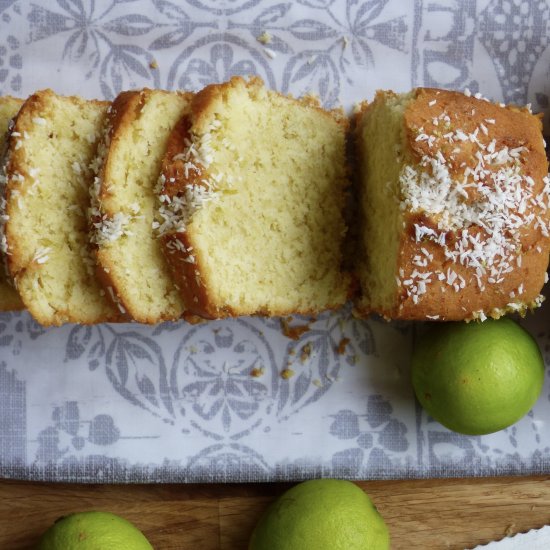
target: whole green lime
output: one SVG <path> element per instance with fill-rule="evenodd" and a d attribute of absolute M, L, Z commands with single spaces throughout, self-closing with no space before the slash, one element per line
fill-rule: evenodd
<path fill-rule="evenodd" d="M 389 535 L 387 527 L 379 513 L 366 493 L 353 483 L 347 481 L 327 479 L 318 479 L 304 482 L 295 486 L 286 492 L 268 508 L 254 529 L 249 544 L 249 550 L 387 550 L 389 546 Z"/>
<path fill-rule="evenodd" d="M 508 427 L 520 419 L 531 409 L 541 392 L 544 380 L 544 362 L 537 344 L 531 335 L 511 319 L 503 318 L 480 323 L 465 323 L 457 322 L 434 324 L 417 340 L 412 359 L 412 381 L 418 401 L 432 417 L 451 430 L 464 434 L 477 435 L 492 433 Z"/>
<path fill-rule="evenodd" d="M 60 518 L 45 532 L 40 541 L 37 550 L 153 550 L 152 546 L 145 537 L 133 524 L 121 517 L 111 513 L 96 511 L 90 511 L 76 513 Z"/>

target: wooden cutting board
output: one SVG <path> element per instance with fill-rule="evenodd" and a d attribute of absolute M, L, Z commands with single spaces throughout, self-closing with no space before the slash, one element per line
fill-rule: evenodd
<path fill-rule="evenodd" d="M 157 550 L 193 549 L 206 550 L 245 550 L 250 532 L 266 505 L 291 485 L 281 484 L 124 486 L 48 484 L 0 481 L 0 550 L 29 550 L 46 528 L 59 516 L 70 512 L 95 509 L 107 510 L 124 516 L 141 528 Z M 550 522 L 550 477 L 530 477 L 524 478 L 358 482 L 370 494 L 389 526 L 394 549 L 464 549 L 518 532 L 540 527 Z"/>

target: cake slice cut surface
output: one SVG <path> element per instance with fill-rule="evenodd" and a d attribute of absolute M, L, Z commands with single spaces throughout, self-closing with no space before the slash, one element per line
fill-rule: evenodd
<path fill-rule="evenodd" d="M 109 300 L 94 273 L 94 262 L 89 248 L 88 221 L 87 213 L 93 174 L 89 166 L 96 154 L 98 140 L 109 103 L 60 96 L 48 89 L 31 95 L 21 107 L 10 136 L 6 167 L 6 212 L 8 217 L 5 227 L 9 269 L 24 304 L 38 322 L 46 326 L 71 322 L 84 324 L 120 320 L 121 313 Z"/>
<path fill-rule="evenodd" d="M 18 112 L 23 103 L 22 99 L 16 98 L 9 96 L 0 96 L 0 162 L 2 166 L 0 170 L 0 216 L 5 216 L 5 187 L 6 181 L 5 168 L 2 161 L 6 156 L 8 129 L 9 125 Z M 24 309 L 24 306 L 13 284 L 7 268 L 7 258 L 5 258 L 5 252 L 6 248 L 5 243 L 0 244 L 0 253 L 2 264 L 0 268 L 0 311 L 12 311 Z M 0 224 L 3 228 L 5 224 L 5 218 L 0 218 Z"/>
<path fill-rule="evenodd" d="M 145 89 L 140 91 L 122 92 L 115 100 L 107 118 L 103 139 L 95 165 L 98 175 L 93 186 L 91 216 L 92 230 L 92 241 L 99 266 L 99 274 L 108 291 L 136 321 L 150 324 L 180 318 L 184 312 L 184 305 L 152 227 L 157 203 L 156 186 L 169 135 L 180 118 L 188 113 L 192 94 Z"/>
<path fill-rule="evenodd" d="M 158 230 L 165 247 L 165 252 L 190 311 L 207 318 L 254 314 L 281 315 L 292 313 L 314 313 L 342 305 L 348 297 L 350 277 L 341 270 L 343 241 L 346 229 L 342 214 L 347 184 L 345 153 L 345 136 L 347 121 L 339 114 L 322 110 L 314 101 L 298 101 L 267 90 L 259 79 L 244 80 L 237 77 L 225 84 L 209 86 L 195 96 L 190 116 L 181 121 L 171 137 L 162 172 Z"/>
<path fill-rule="evenodd" d="M 379 92 L 372 103 L 363 107 L 356 120 L 356 136 L 360 166 L 361 251 L 357 270 L 362 293 L 356 307 L 362 315 L 374 312 L 392 319 L 466 320 L 493 317 L 538 306 L 543 301 L 540 292 L 545 281 L 550 246 L 549 219 L 549 201 L 550 185 L 540 119 L 525 108 L 494 104 L 479 96 L 435 89 L 417 89 L 408 94 Z"/>

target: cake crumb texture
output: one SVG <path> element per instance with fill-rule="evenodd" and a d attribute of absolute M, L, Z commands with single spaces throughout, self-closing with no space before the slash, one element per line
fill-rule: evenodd
<path fill-rule="evenodd" d="M 237 77 L 225 84 L 208 86 L 194 97 L 191 115 L 179 125 L 163 164 L 159 232 L 165 242 L 165 251 L 187 305 L 196 314 L 209 318 L 253 314 L 278 315 L 317 312 L 338 307 L 348 298 L 350 277 L 342 271 L 342 243 L 347 230 L 342 215 L 347 180 L 345 150 L 346 121 L 340 114 L 323 111 L 312 99 L 298 101 L 268 90 L 258 78 L 247 80 Z"/>
<path fill-rule="evenodd" d="M 176 123 L 188 112 L 192 94 L 145 89 L 140 91 L 123 92 L 115 99 L 106 120 L 103 138 L 95 164 L 97 173 L 92 190 L 92 206 L 91 210 L 92 232 L 91 238 L 99 266 L 99 275 L 108 288 L 112 288 L 115 301 L 136 321 L 151 324 L 180 318 L 184 312 L 184 304 L 176 288 L 159 240 L 154 231 L 157 202 L 156 186 L 169 135 Z"/>
<path fill-rule="evenodd" d="M 4 164 L 7 159 L 7 145 L 8 127 L 12 124 L 12 120 L 17 114 L 24 100 L 8 96 L 0 96 L 0 203 L 0 235 L 2 238 L 4 234 L 5 218 L 5 202 L 4 198 L 6 181 L 5 168 Z M 0 265 L 0 311 L 14 311 L 24 309 L 24 305 L 15 289 L 7 268 L 7 259 L 4 252 L 6 250 L 5 241 L 0 244 L 1 267 Z"/>
<path fill-rule="evenodd" d="M 46 326 L 73 322 L 86 324 L 118 320 L 121 314 L 109 301 L 94 274 L 94 261 L 89 250 L 87 209 L 89 205 L 89 189 L 94 175 L 89 166 L 96 153 L 97 143 L 109 103 L 60 96 L 49 90 L 42 90 L 30 96 L 21 107 L 9 139 L 8 160 L 6 166 L 6 209 L 8 218 L 5 229 L 8 252 L 8 265 L 22 301 L 37 321 Z"/>

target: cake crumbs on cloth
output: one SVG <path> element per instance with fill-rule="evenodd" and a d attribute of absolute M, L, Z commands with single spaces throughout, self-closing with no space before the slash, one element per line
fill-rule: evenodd
<path fill-rule="evenodd" d="M 255 367 L 251 370 L 250 374 L 252 377 L 256 377 L 256 378 L 260 377 L 265 373 L 265 369 L 262 367 Z"/>
<path fill-rule="evenodd" d="M 300 359 L 301 363 L 305 363 L 310 357 L 312 352 L 312 348 L 311 343 L 306 343 L 301 349 L 300 355 Z"/>
<path fill-rule="evenodd" d="M 295 375 L 295 372 L 291 369 L 285 368 L 287 369 L 283 369 L 280 374 L 281 378 L 287 380 L 291 378 Z"/>
<path fill-rule="evenodd" d="M 292 321 L 292 317 L 285 318 L 281 318 L 280 322 L 282 331 L 285 336 L 293 340 L 298 340 L 302 335 L 310 330 L 310 326 L 308 322 L 304 325 L 292 326 L 290 324 Z"/>
<path fill-rule="evenodd" d="M 268 32 L 267 31 L 263 31 L 260 35 L 256 37 L 256 40 L 260 43 L 264 45 L 271 43 L 272 39 L 272 35 Z"/>
<path fill-rule="evenodd" d="M 336 352 L 338 355 L 342 355 L 345 353 L 346 347 L 350 342 L 350 338 L 345 337 L 340 340 L 340 341 L 337 347 Z"/>

